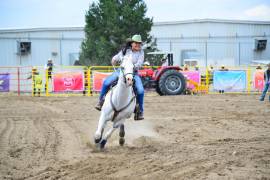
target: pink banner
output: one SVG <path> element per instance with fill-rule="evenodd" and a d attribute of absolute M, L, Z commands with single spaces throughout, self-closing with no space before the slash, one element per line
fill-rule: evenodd
<path fill-rule="evenodd" d="M 109 73 L 97 72 L 97 71 L 93 73 L 93 91 L 101 91 L 102 86 L 103 82 L 106 78 L 107 77 L 113 73 Z"/>
<path fill-rule="evenodd" d="M 257 70 L 254 74 L 254 87 L 257 91 L 258 90 L 262 91 L 264 87 L 264 71 L 262 70 Z"/>
<path fill-rule="evenodd" d="M 57 73 L 54 73 L 53 76 L 53 91 L 55 92 L 72 91 L 83 91 L 84 89 L 84 76 L 83 72 L 61 72 Z"/>
<path fill-rule="evenodd" d="M 182 71 L 182 74 L 189 80 L 191 80 L 199 84 L 200 84 L 200 78 L 201 80 L 200 76 L 200 72 L 198 71 Z M 192 89 L 192 91 L 195 87 L 192 83 L 188 83 L 187 81 L 187 87 L 188 89 Z"/>

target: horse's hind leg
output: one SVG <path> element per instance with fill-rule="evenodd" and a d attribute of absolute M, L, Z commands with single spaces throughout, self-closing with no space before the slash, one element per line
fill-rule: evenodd
<path fill-rule="evenodd" d="M 125 142 L 125 137 L 124 139 L 125 133 L 125 131 L 124 124 L 122 124 L 120 125 L 119 138 L 119 145 L 122 146 L 123 146 Z"/>

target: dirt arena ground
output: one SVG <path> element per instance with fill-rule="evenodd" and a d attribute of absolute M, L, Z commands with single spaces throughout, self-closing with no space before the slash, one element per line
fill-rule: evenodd
<path fill-rule="evenodd" d="M 93 144 L 93 135 L 96 129 L 99 113 L 93 107 L 97 101 L 97 97 L 51 97 L 47 98 L 17 97 L 0 97 L 0 179 L 137 179 L 254 179 L 270 179 L 270 105 L 268 101 L 258 102 L 258 95 L 214 95 L 161 97 L 149 94 L 145 99 L 145 121 L 136 122 L 131 119 L 126 122 L 126 144 L 123 148 L 118 145 L 118 131 L 114 134 L 104 152 L 98 152 Z"/>

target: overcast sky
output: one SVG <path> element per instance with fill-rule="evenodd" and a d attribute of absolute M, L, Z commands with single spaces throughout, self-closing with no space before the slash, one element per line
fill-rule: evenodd
<path fill-rule="evenodd" d="M 145 0 L 148 7 L 147 16 L 154 18 L 154 22 L 167 21 L 174 21 L 192 19 L 212 18 L 223 19 L 259 20 L 266 21 L 270 21 L 270 0 Z M 65 27 L 84 26 L 84 16 L 90 4 L 94 0 L 0 0 L 0 29 L 9 28 L 18 28 L 41 27 Z"/>

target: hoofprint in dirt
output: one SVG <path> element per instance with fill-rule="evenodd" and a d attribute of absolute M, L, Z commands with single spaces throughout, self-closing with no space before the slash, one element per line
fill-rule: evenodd
<path fill-rule="evenodd" d="M 98 122 L 99 112 L 93 109 L 98 97 L 43 97 L 39 98 L 25 97 L 0 97 L 0 179 L 137 179 L 270 179 L 270 102 L 258 102 L 258 96 L 252 95 L 215 95 L 193 96 L 170 96 L 164 97 L 149 95 L 145 97 L 145 121 L 137 122 L 131 119 L 126 122 L 126 144 L 122 148 L 118 144 L 118 132 L 113 136 L 104 152 L 100 152 L 95 149 L 93 136 Z"/>

